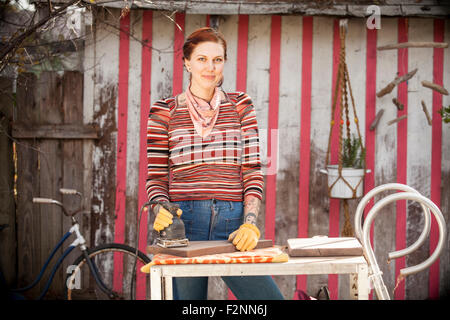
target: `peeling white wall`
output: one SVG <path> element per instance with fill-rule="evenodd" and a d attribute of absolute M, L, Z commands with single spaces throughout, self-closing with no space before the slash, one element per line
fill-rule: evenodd
<path fill-rule="evenodd" d="M 281 42 L 277 186 L 277 206 L 288 212 L 277 213 L 275 241 L 282 245 L 287 238 L 296 236 L 298 208 L 299 143 L 300 125 L 302 50 L 302 16 L 282 16 Z M 407 183 L 429 197 L 431 168 L 431 127 L 427 124 L 420 103 L 423 98 L 431 112 L 431 91 L 420 84 L 422 80 L 432 81 L 433 49 L 409 49 L 408 70 L 419 69 L 415 77 L 408 82 L 408 130 Z M 332 81 L 333 33 L 333 18 L 315 16 L 313 20 L 313 43 L 311 109 L 311 181 L 321 182 L 326 177 L 320 177 L 317 170 L 324 166 L 328 140 L 333 87 Z M 269 99 L 271 15 L 251 15 L 249 21 L 247 68 L 247 93 L 252 97 L 256 110 L 260 133 L 262 161 L 267 162 Z M 117 30 L 102 27 L 96 29 L 92 44 L 85 49 L 85 121 L 90 122 L 101 109 L 101 103 L 105 100 L 106 88 L 117 86 L 118 77 L 119 45 Z M 142 47 L 136 39 L 130 39 L 130 53 L 127 148 L 127 195 L 135 198 L 138 189 L 139 129 L 141 62 Z M 172 94 L 174 24 L 161 13 L 154 11 L 153 18 L 151 80 L 151 101 L 168 97 Z M 397 134 L 396 125 L 387 126 L 387 122 L 397 117 L 397 110 L 392 101 L 397 89 L 376 101 L 376 113 L 383 107 L 384 113 L 376 130 L 375 157 L 375 186 L 396 180 Z M 366 56 L 366 24 L 364 19 L 349 19 L 346 47 L 347 63 L 362 137 L 365 138 Z M 220 18 L 219 28 L 228 42 L 228 60 L 226 64 L 224 90 L 235 91 L 238 30 L 238 16 L 231 15 Z M 375 251 L 381 262 L 385 260 L 387 253 L 395 251 L 395 206 L 389 206 L 381 219 L 375 221 L 374 236 Z M 397 71 L 397 50 L 377 51 L 376 88 L 377 93 L 394 79 Z M 448 220 L 449 198 L 449 187 L 450 167 L 450 125 L 443 123 L 442 168 L 442 207 Z M 308 231 L 310 236 L 328 234 L 329 226 L 327 199 L 310 206 Z M 433 41 L 433 19 L 409 19 L 409 41 Z M 382 27 L 377 34 L 377 46 L 396 43 L 398 19 L 394 18 L 382 18 Z M 426 273 L 407 284 L 407 298 L 426 298 L 429 292 Z M 206 15 L 187 15 L 185 21 L 186 36 L 192 31 L 206 24 Z M 133 11 L 131 17 L 132 35 L 138 39 L 142 37 L 142 11 Z M 380 263 L 384 280 L 391 290 L 395 283 L 394 264 Z M 327 276 L 309 276 L 308 281 L 308 294 L 316 294 L 319 286 L 327 284 Z M 277 276 L 277 280 L 287 298 L 291 299 L 295 286 L 295 277 L 283 279 Z M 448 248 L 441 258 L 441 288 L 445 288 L 449 278 Z M 448 47 L 444 51 L 444 86 L 450 90 L 450 53 Z M 97 239 L 103 234 L 109 239 L 114 229 L 114 220 L 108 219 L 98 232 Z M 220 281 L 215 280 L 212 297 L 227 298 L 226 289 Z M 105 149 L 94 148 L 92 158 L 95 167 L 99 168 Z M 339 295 L 343 299 L 347 298 L 348 284 L 341 277 Z M 93 190 L 102 190 L 101 182 L 94 177 Z M 449 22 L 446 20 L 445 41 L 450 42 Z M 258 221 L 264 235 L 264 211 Z M 96 121 L 102 126 L 106 116 L 97 116 Z M 188 85 L 188 75 L 184 70 L 183 87 Z M 416 226 L 408 225 L 407 232 L 416 232 Z M 417 284 L 420 293 L 413 293 L 412 284 Z M 447 106 L 450 102 L 448 96 L 444 96 L 443 103 Z M 93 210 L 99 215 L 103 206 Z M 341 216 L 340 231 L 344 224 Z M 286 200 L 290 205 L 284 207 Z M 112 107 L 117 109 L 117 102 Z M 325 189 L 322 196 L 326 197 Z"/>

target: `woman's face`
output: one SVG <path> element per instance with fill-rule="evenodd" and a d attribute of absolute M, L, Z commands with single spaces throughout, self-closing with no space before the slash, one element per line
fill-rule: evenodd
<path fill-rule="evenodd" d="M 212 42 L 200 42 L 194 49 L 189 60 L 185 59 L 185 64 L 188 71 L 191 72 L 192 77 L 191 82 L 192 85 L 204 89 L 210 89 L 217 86 L 217 84 L 221 81 L 223 74 L 223 70 L 225 61 L 224 56 L 224 48 L 220 43 Z"/>

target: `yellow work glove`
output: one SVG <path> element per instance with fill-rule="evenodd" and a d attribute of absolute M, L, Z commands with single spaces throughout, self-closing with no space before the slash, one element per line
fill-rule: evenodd
<path fill-rule="evenodd" d="M 232 241 L 238 250 L 243 251 L 249 251 L 255 248 L 257 244 L 260 237 L 260 232 L 256 225 L 247 223 L 241 225 L 239 229 L 230 234 L 228 241 Z"/>
<path fill-rule="evenodd" d="M 153 225 L 153 229 L 159 232 L 173 223 L 173 219 L 172 221 L 173 216 L 171 213 L 162 206 L 158 204 L 153 209 L 156 215 L 155 220 Z M 180 217 L 182 213 L 182 209 L 178 209 L 176 214 Z"/>

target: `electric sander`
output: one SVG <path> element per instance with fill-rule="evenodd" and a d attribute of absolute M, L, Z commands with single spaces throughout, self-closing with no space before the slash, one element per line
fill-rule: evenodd
<path fill-rule="evenodd" d="M 159 232 L 159 236 L 156 240 L 156 244 L 161 247 L 165 248 L 178 247 L 184 247 L 189 245 L 189 241 L 186 237 L 185 232 L 185 227 L 184 223 L 180 217 L 178 216 L 177 211 L 179 209 L 179 205 L 177 204 L 161 201 L 151 201 L 150 204 L 158 204 L 171 213 L 173 217 L 173 223 Z"/>

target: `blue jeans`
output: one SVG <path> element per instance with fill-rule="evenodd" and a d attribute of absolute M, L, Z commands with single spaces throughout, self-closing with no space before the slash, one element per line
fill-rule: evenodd
<path fill-rule="evenodd" d="M 230 233 L 236 230 L 243 222 L 243 202 L 224 201 L 212 199 L 205 200 L 177 201 L 183 213 L 181 217 L 185 225 L 187 238 L 191 241 L 212 240 L 227 240 Z M 223 276 L 222 279 L 231 290 L 237 299 L 246 300 L 280 300 L 285 299 L 271 276 Z M 173 277 L 173 296 L 175 300 L 207 300 L 208 277 Z"/>

